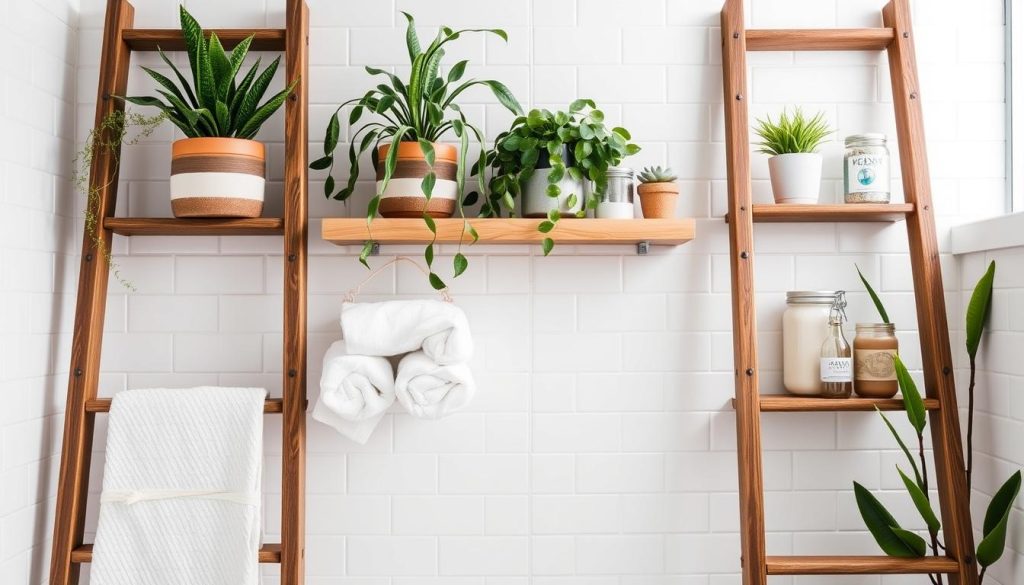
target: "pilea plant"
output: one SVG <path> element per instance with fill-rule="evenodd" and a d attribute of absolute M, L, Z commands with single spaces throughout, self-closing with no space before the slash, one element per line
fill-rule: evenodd
<path fill-rule="evenodd" d="M 487 217 L 500 217 L 504 209 L 511 217 L 517 214 L 516 198 L 523 195 L 523 183 L 533 175 L 542 156 L 549 162 L 551 168 L 548 177 L 547 195 L 555 199 L 562 194 L 558 184 L 566 174 L 578 181 L 593 181 L 594 189 L 577 216 L 584 217 L 587 209 L 593 209 L 607 187 L 606 171 L 611 166 L 619 165 L 624 158 L 640 151 L 640 147 L 630 142 L 632 135 L 623 127 L 608 128 L 604 123 L 605 115 L 591 99 L 578 99 L 570 104 L 567 112 L 535 109 L 513 121 L 511 128 L 498 136 L 493 149 L 487 153 L 486 165 L 494 170 L 489 183 L 490 195 L 484 198 L 480 215 Z M 556 209 L 549 212 L 546 220 L 540 223 L 538 229 L 543 233 L 551 232 L 562 215 Z M 546 236 L 542 244 L 545 256 L 553 249 L 554 240 Z M 578 202 L 576 198 L 584 196 L 584 193 L 569 195 L 568 207 L 574 207 Z"/>
<path fill-rule="evenodd" d="M 82 147 L 76 154 L 73 165 L 72 179 L 76 190 L 86 195 L 85 210 L 85 231 L 95 247 L 99 255 L 103 257 L 115 279 L 125 288 L 131 291 L 135 291 L 135 286 L 121 274 L 119 267 L 113 260 L 109 248 L 100 236 L 99 229 L 103 218 L 99 214 L 100 195 L 106 189 L 112 186 L 111 182 L 100 184 L 92 184 L 90 174 L 93 161 L 97 155 L 103 152 L 109 152 L 112 158 L 115 172 L 120 163 L 120 152 L 122 145 L 133 145 L 152 134 L 168 117 L 162 113 L 155 116 L 147 116 L 137 113 L 118 110 L 106 116 L 97 127 L 90 131 Z"/>
<path fill-rule="evenodd" d="M 917 459 L 889 420 L 879 409 L 879 414 L 905 456 L 912 473 L 912 478 L 897 465 L 897 471 L 916 509 L 926 525 L 929 541 L 912 530 L 904 529 L 879 500 L 860 483 L 854 482 L 855 499 L 866 526 L 882 550 L 892 557 L 923 557 L 930 551 L 935 556 L 945 549 L 940 539 L 941 523 L 931 504 L 929 493 L 929 476 L 925 457 L 924 434 L 927 424 L 927 414 L 922 396 L 902 360 L 896 356 L 895 361 L 898 384 L 903 396 L 904 409 L 917 438 Z M 995 266 L 993 261 L 974 289 L 966 313 L 966 347 L 970 364 L 968 419 L 966 438 L 966 480 L 968 498 L 972 488 L 975 377 L 977 353 L 991 305 Z M 1021 487 L 1022 477 L 1019 469 L 995 492 L 987 509 L 982 527 L 982 539 L 975 552 L 979 574 L 979 583 L 983 582 L 988 568 L 1001 558 L 1005 548 L 1010 513 Z M 861 278 L 882 319 L 888 323 L 888 315 L 880 299 L 862 273 Z M 928 575 L 933 585 L 943 585 L 942 574 Z"/>
<path fill-rule="evenodd" d="M 417 142 L 429 169 L 422 177 L 420 188 L 428 203 L 439 179 L 435 170 L 435 143 L 451 132 L 460 144 L 455 175 L 457 208 L 464 221 L 464 230 L 475 243 L 479 236 L 466 219 L 462 205 L 469 142 L 472 137 L 481 145 L 477 168 L 482 177 L 485 150 L 483 133 L 468 120 L 456 101 L 465 91 L 475 86 L 486 86 L 504 107 L 516 114 L 522 114 L 522 107 L 506 86 L 495 80 L 463 79 L 469 61 L 459 61 L 442 76 L 441 65 L 447 44 L 467 33 L 489 33 L 507 41 L 507 33 L 499 29 L 469 29 L 455 30 L 444 25 L 425 50 L 421 46 L 412 15 L 402 12 L 407 20 L 406 44 L 411 64 L 409 76 L 404 79 L 387 71 L 371 67 L 364 68 L 371 76 L 383 76 L 386 80 L 360 97 L 341 103 L 329 120 L 324 140 L 324 156 L 312 162 L 309 168 L 329 171 L 324 186 L 325 197 L 345 201 L 353 194 L 359 174 L 360 156 L 372 147 L 371 156 L 375 168 L 384 165 L 375 196 L 369 202 L 366 215 L 369 227 L 378 212 L 383 195 L 395 173 L 400 142 Z M 339 143 L 340 127 L 339 114 L 346 106 L 353 106 L 347 120 L 352 128 L 348 150 L 349 172 L 346 184 L 338 189 L 334 175 L 335 151 Z M 429 280 L 435 289 L 445 289 L 444 281 L 432 270 L 436 237 L 436 225 L 424 206 L 422 217 L 435 238 L 425 249 L 424 256 L 430 272 Z M 469 264 L 459 250 L 454 259 L 454 277 L 459 276 Z M 374 245 L 372 240 L 366 241 L 359 260 L 368 267 L 367 258 Z M 390 145 L 384 160 L 380 162 L 378 148 L 383 142 Z M 364 114 L 374 114 L 376 118 L 354 128 Z"/>

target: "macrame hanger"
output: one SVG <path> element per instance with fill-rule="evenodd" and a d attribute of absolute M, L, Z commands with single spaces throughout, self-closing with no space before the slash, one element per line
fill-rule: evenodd
<path fill-rule="evenodd" d="M 364 286 L 378 274 L 389 266 L 394 265 L 402 261 L 406 262 L 417 268 L 423 275 L 429 278 L 430 272 L 419 263 L 411 258 L 404 256 L 398 256 L 391 260 L 372 270 L 358 285 L 347 292 L 344 298 L 345 302 L 355 302 L 357 297 L 360 293 L 362 287 Z M 447 287 L 438 291 L 439 295 L 444 302 L 452 303 L 454 300 L 450 293 Z"/>

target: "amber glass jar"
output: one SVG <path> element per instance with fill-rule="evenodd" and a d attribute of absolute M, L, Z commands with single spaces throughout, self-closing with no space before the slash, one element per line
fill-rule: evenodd
<path fill-rule="evenodd" d="M 898 341 L 895 335 L 895 325 L 890 323 L 865 324 L 860 322 L 856 327 L 856 336 L 854 340 L 854 389 L 857 395 L 869 398 L 892 398 L 899 390 L 895 367 L 894 359 L 898 352 Z"/>

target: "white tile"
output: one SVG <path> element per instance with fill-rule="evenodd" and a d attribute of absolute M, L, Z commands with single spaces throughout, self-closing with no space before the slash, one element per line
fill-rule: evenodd
<path fill-rule="evenodd" d="M 620 514 L 620 499 L 618 495 L 572 495 L 570 496 L 534 496 L 532 508 L 532 528 L 535 534 L 597 534 L 614 532 L 618 530 Z"/>
<path fill-rule="evenodd" d="M 427 537 L 350 537 L 346 539 L 347 573 L 354 576 L 367 575 L 435 575 L 437 570 L 437 543 L 435 538 Z"/>
<path fill-rule="evenodd" d="M 436 493 L 437 481 L 437 457 L 432 455 L 353 454 L 348 457 L 349 493 L 380 494 L 413 494 Z"/>
<path fill-rule="evenodd" d="M 464 494 L 468 493 L 487 494 L 510 494 L 525 493 L 528 488 L 529 475 L 527 455 L 495 454 L 487 455 L 440 455 L 439 460 L 440 492 L 448 494 Z"/>
<path fill-rule="evenodd" d="M 665 562 L 665 544 L 661 535 L 639 535 L 635 536 L 581 536 L 576 541 L 576 571 L 581 574 L 595 574 L 599 575 L 611 573 L 658 574 L 664 570 Z"/>
<path fill-rule="evenodd" d="M 439 545 L 439 570 L 442 575 L 524 575 L 528 574 L 529 556 L 529 540 L 524 537 L 441 537 Z"/>
<path fill-rule="evenodd" d="M 478 496 L 393 496 L 392 501 L 393 518 L 392 523 L 393 533 L 399 535 L 421 535 L 482 534 L 484 530 L 484 499 Z"/>

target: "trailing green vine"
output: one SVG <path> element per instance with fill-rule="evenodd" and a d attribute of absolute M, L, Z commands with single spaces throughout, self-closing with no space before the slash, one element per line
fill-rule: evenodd
<path fill-rule="evenodd" d="M 121 275 L 118 265 L 113 261 L 110 250 L 101 236 L 100 230 L 103 219 L 100 215 L 100 194 L 113 184 L 111 180 L 101 184 L 94 183 L 91 174 L 91 168 L 96 155 L 105 151 L 111 156 L 115 172 L 120 165 L 120 149 L 122 145 L 133 145 L 150 136 L 167 117 L 164 113 L 154 116 L 147 116 L 132 112 L 115 111 L 105 117 L 98 126 L 90 131 L 82 148 L 76 153 L 73 171 L 73 183 L 77 191 L 86 194 L 85 217 L 85 231 L 98 252 L 107 263 L 114 277 L 122 286 L 131 291 L 136 291 L 135 286 Z"/>

